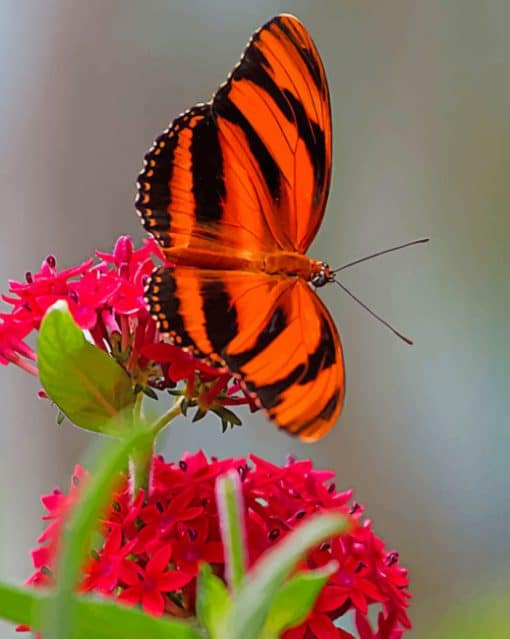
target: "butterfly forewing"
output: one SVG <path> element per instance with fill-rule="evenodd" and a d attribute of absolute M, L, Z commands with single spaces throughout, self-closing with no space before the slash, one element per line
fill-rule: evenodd
<path fill-rule="evenodd" d="M 212 103 L 222 137 L 228 146 L 236 146 L 241 139 L 247 145 L 272 199 L 272 211 L 268 221 L 274 235 L 282 246 L 301 252 L 306 250 L 314 237 L 322 219 L 329 187 L 331 168 L 331 123 L 329 93 L 324 69 L 315 45 L 303 25 L 293 16 L 282 15 L 276 17 L 256 32 L 250 41 L 243 56 L 228 80 L 215 95 Z"/>
<path fill-rule="evenodd" d="M 174 121 L 167 131 L 159 137 L 145 158 L 146 167 L 140 176 L 137 206 L 146 227 L 165 247 L 214 244 L 214 250 L 268 251 L 278 249 L 305 251 L 314 237 L 323 216 L 329 186 L 331 167 L 331 127 L 329 94 L 323 66 L 314 44 L 304 26 L 295 17 L 283 15 L 273 19 L 255 33 L 230 77 L 218 91 L 210 103 L 194 107 Z"/>
<path fill-rule="evenodd" d="M 260 210 L 259 197 L 249 171 L 232 158 L 231 151 L 221 146 L 218 130 L 211 113 L 211 106 L 207 104 L 194 107 L 174 121 L 171 127 L 157 139 L 145 159 L 145 168 L 138 180 L 138 195 L 136 205 L 145 227 L 158 241 L 164 249 L 192 247 L 216 252 L 257 251 L 273 247 L 272 238 Z M 243 211 L 246 218 L 242 224 L 238 211 Z"/>

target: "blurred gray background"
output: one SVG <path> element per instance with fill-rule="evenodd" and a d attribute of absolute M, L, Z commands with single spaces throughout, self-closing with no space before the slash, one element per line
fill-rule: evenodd
<path fill-rule="evenodd" d="M 352 486 L 388 545 L 399 550 L 412 578 L 414 639 L 429 637 L 438 618 L 489 588 L 509 593 L 510 510 L 508 457 L 510 446 L 508 415 L 510 348 L 508 336 L 510 199 L 510 3 L 506 0 L 330 0 L 326 1 L 154 0 L 0 0 L 1 178 L 0 281 L 5 292 L 8 278 L 20 279 L 53 252 L 62 268 L 89 257 L 95 249 L 109 250 L 118 234 L 129 233 L 139 242 L 142 234 L 133 206 L 135 180 L 144 152 L 170 119 L 197 101 L 206 100 L 234 64 L 252 31 L 280 10 L 297 14 L 309 28 L 323 57 L 331 89 L 334 126 L 334 176 L 326 217 L 311 254 L 337 265 L 385 247 L 429 234 L 434 242 L 345 271 L 342 281 L 417 342 L 411 349 L 396 339 L 336 288 L 322 293 L 343 335 L 348 381 L 347 400 L 343 418 L 326 441 L 306 446 L 278 433 L 260 414 L 247 417 L 245 427 L 222 436 L 217 421 L 177 424 L 163 444 L 169 458 L 202 445 L 212 455 L 255 453 L 282 463 L 288 451 L 338 471 L 340 486 Z M 32 571 L 28 553 L 41 529 L 39 495 L 57 484 L 67 486 L 69 474 L 92 438 L 68 425 L 57 429 L 52 407 L 36 398 L 37 383 L 15 367 L 1 368 L 0 578 L 19 583 Z M 0 626 L 0 637 L 14 637 L 14 629 Z"/>

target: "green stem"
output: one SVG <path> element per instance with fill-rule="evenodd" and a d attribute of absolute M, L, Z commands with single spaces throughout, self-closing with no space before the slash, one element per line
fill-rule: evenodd
<path fill-rule="evenodd" d="M 141 488 L 147 489 L 148 485 L 153 448 L 153 441 L 151 445 L 138 449 L 133 449 L 129 461 L 129 469 L 132 480 L 132 498 L 134 499 Z M 138 392 L 135 398 L 135 402 L 132 409 L 133 415 L 133 423 L 138 424 L 144 424 L 142 408 L 143 400 L 143 392 Z"/>
<path fill-rule="evenodd" d="M 141 390 L 136 394 L 135 401 L 133 407 L 133 419 L 134 423 L 141 423 L 143 420 L 143 404 L 144 394 Z"/>
<path fill-rule="evenodd" d="M 140 450 L 133 450 L 132 454 L 129 461 L 129 469 L 132 481 L 132 497 L 134 500 L 140 489 L 144 489 L 147 493 L 149 483 L 151 463 L 153 454 L 154 444 L 154 440 L 151 445 Z"/>
<path fill-rule="evenodd" d="M 171 421 L 177 417 L 182 414 L 181 406 L 185 398 L 184 396 L 180 396 L 175 402 L 171 408 L 151 425 L 150 429 L 156 438 L 158 433 L 165 428 Z"/>
<path fill-rule="evenodd" d="M 152 424 L 148 427 L 148 431 L 152 439 L 152 445 L 144 448 L 133 451 L 130 458 L 130 473 L 132 480 L 132 497 L 135 498 L 141 488 L 147 492 L 149 482 L 151 465 L 155 440 L 160 431 L 168 425 L 168 423 L 181 414 L 181 405 L 184 397 L 179 397 L 170 409 Z M 139 393 L 136 400 L 133 410 L 136 422 L 136 418 L 143 422 L 142 411 L 142 407 L 143 393 Z"/>

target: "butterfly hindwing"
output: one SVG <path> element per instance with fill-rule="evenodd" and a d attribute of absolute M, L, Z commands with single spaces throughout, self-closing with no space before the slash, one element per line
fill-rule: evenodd
<path fill-rule="evenodd" d="M 344 394 L 343 360 L 340 338 L 328 311 L 311 288 L 303 280 L 235 271 L 216 271 L 177 266 L 173 268 L 161 267 L 151 277 L 147 294 L 153 315 L 159 318 L 161 329 L 169 333 L 174 342 L 188 348 L 199 356 L 211 358 L 214 364 L 225 366 L 240 377 L 248 391 L 252 392 L 279 427 L 306 440 L 314 440 L 325 434 L 333 425 L 341 410 Z"/>

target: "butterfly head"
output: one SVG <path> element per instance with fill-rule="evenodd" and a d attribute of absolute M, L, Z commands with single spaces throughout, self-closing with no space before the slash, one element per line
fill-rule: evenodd
<path fill-rule="evenodd" d="M 316 264 L 316 269 L 314 269 L 310 278 L 310 281 L 314 287 L 318 288 L 323 286 L 334 281 L 335 279 L 335 275 L 328 263 L 317 261 Z"/>

